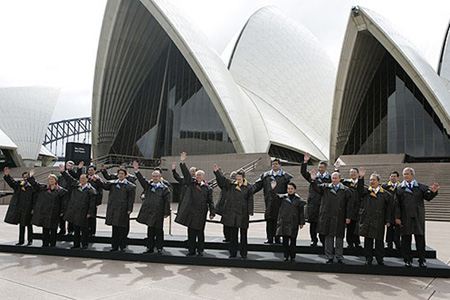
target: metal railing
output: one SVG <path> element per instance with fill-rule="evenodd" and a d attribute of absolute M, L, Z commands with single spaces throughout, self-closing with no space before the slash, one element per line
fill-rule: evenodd
<path fill-rule="evenodd" d="M 123 163 L 128 167 L 132 167 L 132 162 L 136 160 L 142 168 L 146 168 L 144 167 L 152 168 L 160 166 L 162 161 L 160 158 L 147 158 L 139 156 L 134 156 L 114 154 L 108 154 L 93 160 L 93 164 L 98 165 L 104 164 L 109 165 L 118 166 Z"/>

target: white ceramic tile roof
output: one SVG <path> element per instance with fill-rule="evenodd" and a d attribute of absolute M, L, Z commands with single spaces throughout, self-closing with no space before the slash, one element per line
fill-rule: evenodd
<path fill-rule="evenodd" d="M 0 107 L 3 107 L 0 111 L 0 128 L 17 146 L 17 151 L 23 160 L 29 160 L 33 161 L 37 159 L 45 136 L 46 131 L 55 107 L 59 94 L 59 89 L 46 87 L 13 87 L 0 89 Z"/>
<path fill-rule="evenodd" d="M 447 29 L 442 48 L 441 57 L 442 63 L 439 76 L 440 75 L 443 79 L 445 79 L 444 83 L 447 84 L 447 87 L 450 91 L 450 38 L 450 24 L 449 24 Z"/>
<path fill-rule="evenodd" d="M 12 150 L 17 149 L 17 147 L 15 143 L 0 129 L 0 149 L 5 149 Z"/>

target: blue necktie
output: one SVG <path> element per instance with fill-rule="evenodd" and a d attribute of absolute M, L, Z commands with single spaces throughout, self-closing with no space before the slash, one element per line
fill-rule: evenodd
<path fill-rule="evenodd" d="M 339 188 L 339 186 L 338 185 L 334 185 L 334 190 L 337 192 Z"/>

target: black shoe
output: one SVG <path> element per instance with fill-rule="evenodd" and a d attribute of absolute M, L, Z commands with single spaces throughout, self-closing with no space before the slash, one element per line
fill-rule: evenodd
<path fill-rule="evenodd" d="M 189 252 L 188 251 L 187 256 L 194 256 L 195 254 L 195 252 Z"/>
<path fill-rule="evenodd" d="M 384 261 L 378 261 L 378 266 L 386 266 L 386 263 L 385 265 Z"/>
<path fill-rule="evenodd" d="M 223 242 L 228 243 L 231 241 L 228 239 L 224 239 Z"/>
<path fill-rule="evenodd" d="M 122 248 L 121 249 L 120 247 L 119 252 L 125 252 L 126 251 L 126 247 Z"/>
<path fill-rule="evenodd" d="M 233 255 L 229 255 L 229 258 L 236 258 L 238 256 L 235 254 Z"/>
<path fill-rule="evenodd" d="M 365 263 L 366 266 L 372 266 L 372 261 L 368 260 L 366 260 Z"/>
<path fill-rule="evenodd" d="M 73 246 L 69 249 L 80 249 L 80 246 Z"/>
<path fill-rule="evenodd" d="M 284 257 L 284 261 L 286 262 L 289 261 L 289 257 Z"/>
<path fill-rule="evenodd" d="M 117 252 L 118 250 L 118 248 L 113 248 L 108 251 L 110 252 Z"/>
<path fill-rule="evenodd" d="M 265 243 L 263 244 L 273 244 L 273 240 L 267 240 L 263 242 Z"/>
<path fill-rule="evenodd" d="M 408 262 L 410 261 L 406 262 L 405 263 L 405 267 L 410 268 L 412 267 L 412 262 Z"/>
<path fill-rule="evenodd" d="M 421 261 L 420 263 L 419 261 L 419 267 L 423 268 L 427 268 L 427 265 L 425 261 Z"/>
<path fill-rule="evenodd" d="M 32 241 L 28 241 L 27 246 L 31 246 L 32 245 Z"/>
<path fill-rule="evenodd" d="M 313 247 L 317 247 L 317 245 L 318 247 L 317 242 L 311 242 L 310 246 Z"/>
<path fill-rule="evenodd" d="M 70 231 L 66 234 L 69 236 L 73 235 L 73 231 Z"/>
<path fill-rule="evenodd" d="M 57 234 L 59 236 L 67 234 L 66 233 L 66 231 L 64 230 L 60 230 Z"/>
<path fill-rule="evenodd" d="M 332 264 L 333 263 L 333 259 L 327 259 L 326 262 L 326 264 Z"/>
<path fill-rule="evenodd" d="M 81 250 L 87 250 L 88 249 L 88 245 L 83 245 L 81 248 Z"/>
<path fill-rule="evenodd" d="M 352 245 L 348 245 L 347 248 L 347 249 L 351 250 L 356 248 Z"/>
<path fill-rule="evenodd" d="M 281 244 L 281 242 L 282 244 L 281 239 L 277 238 L 276 240 L 275 238 L 275 244 Z"/>
<path fill-rule="evenodd" d="M 23 242 L 19 242 L 14 245 L 18 246 L 22 245 L 25 243 Z"/>
<path fill-rule="evenodd" d="M 241 259 L 246 260 L 247 259 L 247 255 L 241 255 Z"/>
<path fill-rule="evenodd" d="M 343 264 L 341 265 L 345 264 L 344 260 L 340 259 L 336 262 L 338 262 L 338 264 Z"/>
<path fill-rule="evenodd" d="M 143 252 L 143 254 L 150 254 L 154 253 L 154 250 L 149 248 L 147 248 L 146 251 Z"/>
<path fill-rule="evenodd" d="M 203 256 L 204 254 L 204 252 L 202 251 L 198 251 L 197 255 L 199 256 Z"/>
<path fill-rule="evenodd" d="M 158 255 L 162 255 L 163 253 L 162 249 L 157 249 L 157 253 Z"/>

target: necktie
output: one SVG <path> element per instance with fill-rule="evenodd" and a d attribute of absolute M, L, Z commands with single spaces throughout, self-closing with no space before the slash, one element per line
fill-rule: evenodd
<path fill-rule="evenodd" d="M 410 190 L 412 190 L 412 183 L 409 183 L 408 185 Z"/>
<path fill-rule="evenodd" d="M 334 190 L 337 192 L 339 188 L 339 186 L 338 185 L 334 185 Z"/>

